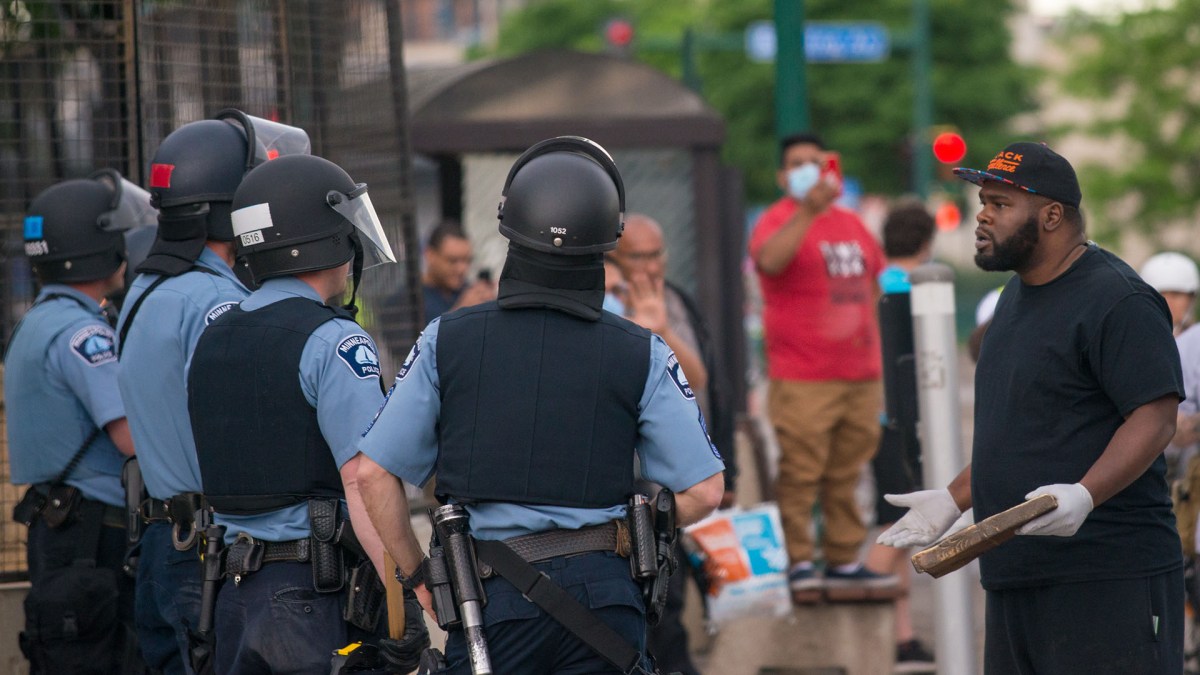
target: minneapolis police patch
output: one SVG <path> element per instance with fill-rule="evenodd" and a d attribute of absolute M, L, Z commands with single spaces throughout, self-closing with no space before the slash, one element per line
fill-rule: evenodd
<path fill-rule="evenodd" d="M 667 361 L 666 368 L 676 386 L 684 397 L 689 400 L 695 400 L 695 395 L 688 382 L 681 366 L 673 351 Z"/>
<path fill-rule="evenodd" d="M 397 381 L 402 381 L 411 370 L 421 353 L 420 345 L 423 333 L 418 338 L 400 369 L 397 375 Z"/>
<path fill-rule="evenodd" d="M 76 332 L 70 339 L 70 345 L 75 354 L 85 361 L 90 366 L 97 366 L 118 360 L 115 345 L 115 340 L 112 330 L 106 326 L 96 325 L 90 325 Z"/>
<path fill-rule="evenodd" d="M 365 335 L 357 334 L 344 339 L 337 347 L 337 354 L 358 378 L 367 379 L 379 376 L 381 371 L 375 348 L 370 338 Z"/>
<path fill-rule="evenodd" d="M 210 324 L 217 318 L 238 305 L 238 302 L 225 302 L 215 306 L 205 315 L 205 324 L 206 326 Z"/>

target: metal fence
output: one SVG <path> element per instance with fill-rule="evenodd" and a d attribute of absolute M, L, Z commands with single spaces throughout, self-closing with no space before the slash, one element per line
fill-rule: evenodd
<path fill-rule="evenodd" d="M 176 127 L 230 107 L 305 128 L 313 142 L 313 152 L 340 164 L 356 180 L 366 183 L 401 264 L 369 270 L 363 285 L 360 319 L 380 343 L 384 369 L 393 371 L 419 331 L 419 252 L 413 219 L 402 44 L 401 3 L 382 0 L 15 0 L 0 1 L 0 235 L 4 272 L 0 280 L 0 342 L 4 343 L 35 293 L 35 284 L 23 255 L 19 224 L 30 199 L 50 184 L 109 166 L 144 186 L 150 160 L 161 139 Z M 0 578 L 24 574 L 23 528 L 0 524 Z M 6 521 L 17 491 L 7 486 L 7 446 L 0 448 L 0 519 Z"/>

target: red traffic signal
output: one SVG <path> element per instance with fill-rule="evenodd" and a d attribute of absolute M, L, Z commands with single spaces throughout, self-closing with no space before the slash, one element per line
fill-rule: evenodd
<path fill-rule="evenodd" d="M 634 36 L 634 28 L 631 22 L 622 18 L 614 18 L 607 22 L 604 29 L 604 36 L 606 41 L 610 46 L 618 48 L 624 48 L 630 45 Z"/>
<path fill-rule="evenodd" d="M 942 163 L 951 164 L 960 162 L 965 156 L 967 148 L 965 141 L 957 132 L 944 132 L 937 135 L 932 144 L 932 150 L 935 157 Z"/>

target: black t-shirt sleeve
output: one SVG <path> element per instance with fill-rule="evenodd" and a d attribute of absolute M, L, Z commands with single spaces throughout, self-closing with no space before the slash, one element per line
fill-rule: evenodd
<path fill-rule="evenodd" d="M 1171 331 L 1169 312 L 1163 303 L 1143 291 L 1129 295 L 1114 304 L 1100 324 L 1088 347 L 1087 358 L 1102 388 L 1123 416 L 1127 416 L 1139 407 L 1167 395 L 1174 394 L 1182 400 L 1184 396 L 1181 367 L 1177 347 Z"/>

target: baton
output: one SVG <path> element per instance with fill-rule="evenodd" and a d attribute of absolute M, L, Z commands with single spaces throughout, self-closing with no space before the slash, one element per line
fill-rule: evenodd
<path fill-rule="evenodd" d="M 434 526 L 445 549 L 452 585 L 457 599 L 473 675 L 492 675 L 489 652 L 483 626 L 482 608 L 484 603 L 484 597 L 477 569 L 473 541 L 469 535 L 468 515 L 461 505 L 449 504 L 436 509 L 433 514 Z"/>
<path fill-rule="evenodd" d="M 200 613 L 197 627 L 197 631 L 202 637 L 206 637 L 212 632 L 214 625 L 214 613 L 218 590 L 222 577 L 220 555 L 224 545 L 225 526 L 210 525 L 205 529 L 206 548 L 204 557 Z"/>
<path fill-rule="evenodd" d="M 385 572 L 380 575 L 384 585 L 388 618 L 389 639 L 399 641 L 403 637 L 405 626 L 405 606 L 403 592 L 403 588 L 395 576 L 397 565 L 390 553 L 385 550 L 384 555 Z"/>

